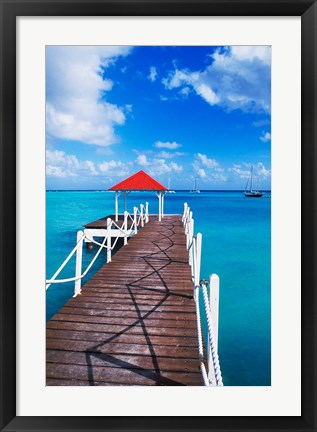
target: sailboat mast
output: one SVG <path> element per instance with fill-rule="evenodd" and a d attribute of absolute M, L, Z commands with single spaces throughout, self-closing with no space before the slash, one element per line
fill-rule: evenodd
<path fill-rule="evenodd" d="M 251 173 L 250 188 L 251 193 L 253 189 L 252 186 L 253 172 L 253 164 L 251 167 Z"/>

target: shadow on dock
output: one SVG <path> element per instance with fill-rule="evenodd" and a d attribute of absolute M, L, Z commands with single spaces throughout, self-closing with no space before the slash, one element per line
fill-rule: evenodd
<path fill-rule="evenodd" d="M 47 385 L 162 385 L 166 386 L 191 385 L 202 385 L 198 359 L 195 308 L 193 297 L 193 287 L 185 242 L 185 237 L 180 216 L 165 216 L 163 222 L 152 220 L 134 237 L 115 254 L 114 259 L 95 274 L 85 285 L 81 295 L 70 300 L 47 324 Z"/>

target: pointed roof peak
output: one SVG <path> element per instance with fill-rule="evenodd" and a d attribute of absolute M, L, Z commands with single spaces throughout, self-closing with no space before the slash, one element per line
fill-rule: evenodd
<path fill-rule="evenodd" d="M 168 189 L 164 186 L 158 182 L 148 174 L 142 170 L 140 170 L 131 176 L 122 181 L 108 189 L 110 191 L 167 191 Z"/>

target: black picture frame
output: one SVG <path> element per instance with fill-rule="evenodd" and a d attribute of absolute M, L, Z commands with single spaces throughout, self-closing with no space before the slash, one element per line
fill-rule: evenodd
<path fill-rule="evenodd" d="M 316 168 L 317 94 L 316 90 L 317 64 L 317 6 L 316 1 L 308 0 L 186 0 L 159 1 L 141 0 L 114 0 L 110 1 L 68 0 L 62 1 L 0 0 L 1 24 L 1 134 L 0 159 L 1 163 L 0 182 L 1 233 L 0 238 L 1 338 L 0 431 L 133 431 L 143 430 L 168 431 L 184 430 L 241 431 L 316 431 L 316 343 L 316 251 Z M 16 209 L 16 17 L 21 16 L 156 16 L 300 16 L 301 20 L 302 78 L 301 86 L 302 94 L 301 98 L 302 110 L 301 118 L 302 190 L 301 212 L 302 220 L 302 288 L 298 287 L 302 294 L 302 360 L 301 417 L 253 417 L 252 413 L 247 417 L 126 417 L 22 417 L 16 415 Z"/>

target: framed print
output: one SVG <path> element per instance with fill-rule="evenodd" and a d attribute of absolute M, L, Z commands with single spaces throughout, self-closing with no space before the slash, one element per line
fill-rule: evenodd
<path fill-rule="evenodd" d="M 1 0 L 1 426 L 1 430 L 228 430 L 316 430 L 315 248 L 316 162 L 316 1 L 188 2 L 76 2 L 18 2 Z"/>

